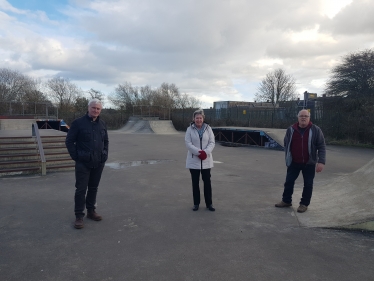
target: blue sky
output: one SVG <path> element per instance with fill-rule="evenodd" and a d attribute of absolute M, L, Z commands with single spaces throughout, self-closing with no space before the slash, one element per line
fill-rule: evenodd
<path fill-rule="evenodd" d="M 149 85 L 157 88 L 164 82 L 176 84 L 180 91 L 200 99 L 204 107 L 211 107 L 214 101 L 230 100 L 253 101 L 259 84 L 266 74 L 278 68 L 282 68 L 296 79 L 297 90 L 300 95 L 305 91 L 322 94 L 331 69 L 348 53 L 374 47 L 374 2 L 367 0 L 264 0 L 260 2 L 252 0 L 191 0 L 187 1 L 169 0 L 102 0 L 38 1 L 0 0 L 0 67 L 5 67 L 44 81 L 56 76 L 68 78 L 86 92 L 92 88 L 109 96 L 120 83 L 129 82 L 135 86 Z"/>
<path fill-rule="evenodd" d="M 9 0 L 8 2 L 13 6 L 16 8 L 23 10 L 35 11 L 40 10 L 38 11 L 43 11 L 47 14 L 50 19 L 57 20 L 64 19 L 65 17 L 61 12 L 60 14 L 59 10 L 65 8 L 69 1 L 59 0 L 43 0 L 45 1 L 37 0 Z"/>

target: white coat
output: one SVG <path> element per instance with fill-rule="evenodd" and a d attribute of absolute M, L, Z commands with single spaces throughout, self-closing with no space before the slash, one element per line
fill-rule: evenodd
<path fill-rule="evenodd" d="M 211 128 L 208 124 L 204 123 L 205 127 L 201 141 L 200 139 L 198 131 L 194 123 L 192 123 L 187 129 L 185 136 L 185 143 L 188 150 L 187 154 L 186 163 L 186 168 L 191 169 L 208 169 L 213 167 L 213 161 L 212 152 L 215 146 L 215 139 L 214 134 Z M 200 150 L 204 150 L 208 157 L 204 160 L 201 160 L 198 156 Z"/>

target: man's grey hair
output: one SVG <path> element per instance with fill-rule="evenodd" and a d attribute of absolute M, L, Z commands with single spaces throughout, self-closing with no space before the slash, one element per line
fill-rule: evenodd
<path fill-rule="evenodd" d="M 310 114 L 309 110 L 305 109 L 302 109 L 298 112 L 297 117 L 299 116 L 301 111 L 305 111 L 308 112 L 308 116 L 310 116 Z"/>
<path fill-rule="evenodd" d="M 195 117 L 197 115 L 202 115 L 203 119 L 205 119 L 205 117 L 203 109 L 199 109 L 195 111 L 194 110 L 193 117 L 193 121 Z"/>
<path fill-rule="evenodd" d="M 90 106 L 92 103 L 99 104 L 102 106 L 102 103 L 99 99 L 95 98 L 93 99 L 92 99 L 88 102 L 88 106 Z"/>

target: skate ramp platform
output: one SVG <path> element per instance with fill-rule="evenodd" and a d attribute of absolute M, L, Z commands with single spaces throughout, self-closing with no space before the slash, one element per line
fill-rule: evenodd
<path fill-rule="evenodd" d="M 300 214 L 295 211 L 299 204 L 294 204 L 294 210 L 300 225 L 306 227 L 317 227 L 364 230 L 374 231 L 374 206 L 373 202 L 374 196 L 374 159 L 354 172 L 339 176 L 326 183 L 314 189 L 311 204 L 306 212 Z M 302 194 L 302 189 L 295 190 L 295 199 Z"/>
<path fill-rule="evenodd" d="M 125 125 L 125 126 L 118 130 L 121 132 L 131 134 L 180 134 L 174 127 L 171 120 L 159 120 L 159 118 L 154 118 L 150 117 L 146 118 L 136 117 L 130 117 L 129 121 Z"/>
<path fill-rule="evenodd" d="M 26 119 L 22 119 L 16 118 L 18 119 L 0 119 L 0 130 L 24 130 L 31 129 L 32 125 L 32 124 L 37 120 L 33 118 Z"/>

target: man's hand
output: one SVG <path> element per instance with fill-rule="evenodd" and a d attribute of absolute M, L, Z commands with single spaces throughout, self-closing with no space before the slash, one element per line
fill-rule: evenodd
<path fill-rule="evenodd" d="M 321 163 L 318 163 L 316 167 L 316 171 L 317 173 L 322 172 L 323 169 L 325 165 Z"/>

